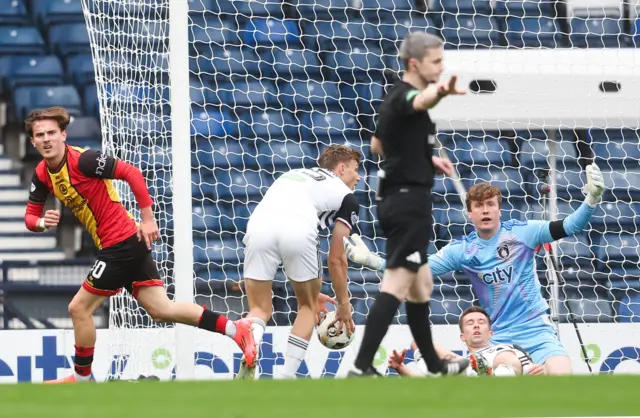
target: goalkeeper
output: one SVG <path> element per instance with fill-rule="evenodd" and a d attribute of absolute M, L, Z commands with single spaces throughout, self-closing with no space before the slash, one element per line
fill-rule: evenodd
<path fill-rule="evenodd" d="M 534 363 L 544 365 L 545 374 L 570 374 L 572 370 L 571 362 L 556 333 L 547 314 L 549 306 L 541 294 L 541 287 L 535 272 L 534 257 L 538 246 L 578 233 L 585 228 L 604 191 L 603 177 L 596 164 L 586 166 L 587 184 L 587 194 L 584 202 L 576 211 L 565 219 L 554 221 L 528 221 L 510 220 L 501 222 L 501 195 L 499 189 L 485 183 L 477 184 L 470 189 L 466 197 L 466 207 L 475 228 L 474 232 L 450 243 L 429 259 L 434 276 L 460 270 L 464 271 L 471 280 L 472 288 L 482 307 L 489 313 L 493 331 L 492 344 L 515 344 L 524 348 L 531 356 Z M 352 235 L 352 241 L 344 239 L 347 256 L 353 261 L 374 269 L 385 270 L 385 261 L 370 252 L 358 235 Z"/>

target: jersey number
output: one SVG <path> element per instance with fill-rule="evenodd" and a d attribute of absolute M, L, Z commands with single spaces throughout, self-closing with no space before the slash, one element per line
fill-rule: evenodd
<path fill-rule="evenodd" d="M 106 267 L 106 263 L 103 261 L 97 260 L 94 264 L 90 273 L 95 279 L 99 279 L 104 272 L 104 271 Z"/>
<path fill-rule="evenodd" d="M 326 175 L 318 171 L 312 170 L 305 170 L 303 171 L 291 171 L 283 175 L 283 179 L 284 178 L 295 181 L 301 182 L 305 182 L 308 177 L 316 181 L 322 181 L 326 179 Z"/>

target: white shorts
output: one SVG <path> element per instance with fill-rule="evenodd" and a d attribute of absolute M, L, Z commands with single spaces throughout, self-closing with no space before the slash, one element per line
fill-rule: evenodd
<path fill-rule="evenodd" d="M 319 244 L 316 226 L 305 222 L 297 222 L 291 218 L 286 220 L 269 217 L 251 218 L 243 243 L 245 247 L 244 270 L 244 278 L 262 281 L 273 281 L 278 269 L 282 265 L 287 278 L 296 282 L 303 282 L 322 277 L 322 263 L 319 250 Z"/>

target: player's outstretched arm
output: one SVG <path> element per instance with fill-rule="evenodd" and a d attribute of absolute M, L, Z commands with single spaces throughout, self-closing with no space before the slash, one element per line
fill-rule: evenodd
<path fill-rule="evenodd" d="M 388 360 L 388 368 L 396 371 L 400 376 L 411 377 L 417 377 L 417 375 L 408 368 L 404 363 L 404 361 L 407 351 L 406 349 L 402 350 L 400 353 L 394 349 Z"/>
<path fill-rule="evenodd" d="M 453 75 L 446 81 L 435 84 L 431 84 L 426 88 L 420 92 L 417 93 L 413 101 L 413 106 L 416 111 L 425 111 L 436 106 L 440 100 L 449 95 L 459 95 L 466 94 L 465 90 L 456 88 L 457 76 Z"/>
<path fill-rule="evenodd" d="M 374 270 L 384 271 L 385 267 L 385 260 L 371 252 L 358 234 L 354 234 L 350 236 L 344 236 L 343 241 L 344 249 L 347 256 L 352 262 L 360 264 Z"/>

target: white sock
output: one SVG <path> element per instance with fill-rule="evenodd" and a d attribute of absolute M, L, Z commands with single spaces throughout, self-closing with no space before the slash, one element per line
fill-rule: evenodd
<path fill-rule="evenodd" d="M 513 370 L 511 366 L 503 364 L 500 364 L 495 368 L 493 372 L 494 376 L 515 376 L 516 374 L 514 370 Z"/>
<path fill-rule="evenodd" d="M 297 336 L 290 334 L 288 339 L 287 348 L 285 356 L 285 369 L 284 378 L 295 378 L 298 370 L 305 356 L 308 345 L 309 342 Z"/>
<path fill-rule="evenodd" d="M 234 322 L 230 320 L 228 320 L 225 326 L 225 335 L 231 338 L 234 338 L 236 334 L 236 326 Z"/>
<path fill-rule="evenodd" d="M 91 375 L 84 376 L 80 375 L 76 372 L 74 372 L 76 381 L 83 382 L 81 381 L 86 381 L 86 382 L 90 381 L 91 377 Z"/>
<path fill-rule="evenodd" d="M 262 319 L 258 318 L 247 318 L 253 322 L 252 326 L 251 328 L 256 346 L 257 348 L 262 341 L 266 328 L 266 324 Z"/>

